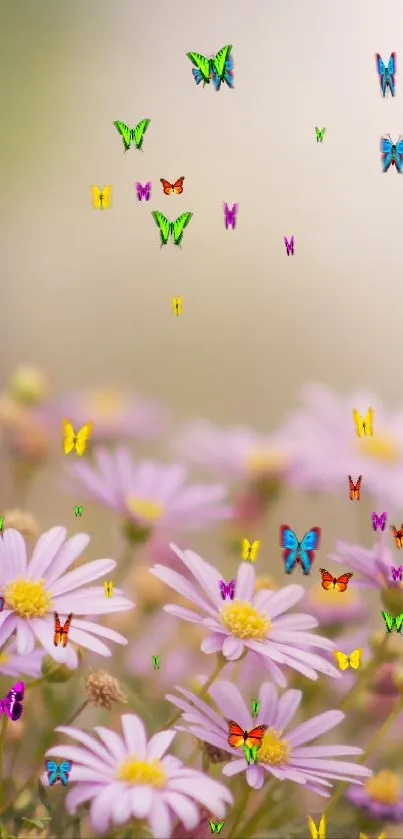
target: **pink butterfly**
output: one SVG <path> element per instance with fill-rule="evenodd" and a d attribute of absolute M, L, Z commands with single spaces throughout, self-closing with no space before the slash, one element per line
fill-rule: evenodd
<path fill-rule="evenodd" d="M 235 589 L 235 581 L 233 578 L 227 585 L 222 578 L 219 582 L 219 587 L 220 585 L 222 599 L 225 600 L 227 596 L 232 600 L 234 599 Z"/>
<path fill-rule="evenodd" d="M 24 682 L 18 682 L 13 685 L 4 698 L 0 698 L 0 713 L 6 713 L 10 720 L 15 721 L 19 719 L 23 712 L 23 706 L 21 703 L 24 697 Z"/>
<path fill-rule="evenodd" d="M 225 226 L 227 230 L 229 226 L 233 228 L 231 229 L 235 229 L 236 223 L 236 214 L 238 209 L 238 205 L 236 202 L 233 206 L 231 211 L 226 203 L 224 203 L 225 221 Z"/>
<path fill-rule="evenodd" d="M 402 581 L 403 567 L 403 566 L 395 567 L 391 566 L 390 568 L 392 575 L 393 580 L 396 581 Z"/>
<path fill-rule="evenodd" d="M 376 531 L 379 527 L 383 532 L 385 529 L 386 524 L 387 520 L 387 513 L 385 512 L 378 516 L 375 512 L 372 512 L 372 514 L 373 530 Z"/>
<path fill-rule="evenodd" d="M 147 201 L 149 200 L 151 192 L 151 182 L 147 182 L 143 187 L 140 182 L 136 182 L 137 196 L 139 201 L 141 201 L 143 197 Z"/>
<path fill-rule="evenodd" d="M 284 235 L 284 241 L 286 248 L 287 252 L 287 256 L 292 255 L 294 255 L 294 236 L 291 236 L 289 243 L 286 237 Z"/>

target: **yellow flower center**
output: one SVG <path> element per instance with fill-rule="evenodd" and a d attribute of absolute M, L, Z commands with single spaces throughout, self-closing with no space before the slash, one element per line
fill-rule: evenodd
<path fill-rule="evenodd" d="M 166 779 L 166 774 L 163 769 L 161 763 L 157 760 L 148 763 L 137 759 L 133 754 L 124 760 L 119 766 L 116 775 L 116 779 L 124 781 L 129 784 L 137 785 L 148 785 L 156 788 L 160 788 L 164 786 Z"/>
<path fill-rule="evenodd" d="M 130 496 L 126 498 L 126 505 L 128 509 L 133 515 L 149 522 L 159 519 L 163 514 L 163 506 L 157 502 Z"/>
<path fill-rule="evenodd" d="M 10 655 L 3 652 L 0 652 L 0 667 L 5 664 L 10 660 Z"/>
<path fill-rule="evenodd" d="M 382 436 L 377 433 L 372 437 L 364 437 L 356 440 L 360 452 L 371 458 L 379 461 L 392 463 L 398 461 L 400 457 L 400 451 L 398 446 L 393 439 L 387 436 Z"/>
<path fill-rule="evenodd" d="M 277 473 L 281 471 L 285 468 L 287 460 L 285 454 L 277 450 L 263 447 L 256 447 L 247 454 L 245 463 L 247 470 L 255 476 L 258 474 L 266 474 Z"/>
<path fill-rule="evenodd" d="M 18 612 L 19 616 L 26 618 L 41 617 L 48 612 L 52 597 L 45 589 L 45 581 L 43 578 L 39 580 L 25 579 L 21 577 L 17 577 L 6 585 L 4 589 L 4 597 L 9 608 L 14 609 Z"/>
<path fill-rule="evenodd" d="M 258 640 L 264 640 L 271 625 L 271 622 L 265 613 L 258 613 L 254 607 L 247 601 L 241 602 L 236 599 L 232 602 L 228 602 L 220 609 L 220 613 L 223 624 L 232 634 L 240 638 L 252 638 Z"/>
<path fill-rule="evenodd" d="M 282 731 L 277 732 L 274 728 L 270 727 L 265 732 L 263 736 L 262 743 L 258 752 L 258 757 L 259 763 L 263 763 L 271 765 L 280 765 L 287 762 L 290 752 L 287 740 L 282 740 Z"/>
<path fill-rule="evenodd" d="M 313 603 L 317 603 L 319 605 L 329 605 L 330 601 L 333 600 L 332 607 L 336 606 L 342 609 L 347 606 L 347 607 L 356 605 L 358 601 L 357 595 L 350 589 L 346 589 L 341 598 L 341 593 L 335 589 L 324 590 L 320 587 L 310 591 L 309 598 Z"/>
<path fill-rule="evenodd" d="M 387 805 L 393 805 L 397 803 L 400 797 L 401 785 L 398 776 L 394 773 L 388 770 L 382 770 L 365 781 L 365 790 L 372 800 Z"/>
<path fill-rule="evenodd" d="M 111 389 L 103 389 L 89 394 L 85 401 L 85 416 L 92 416 L 107 420 L 112 420 L 126 409 L 128 400 L 126 395 L 115 390 Z"/>
<path fill-rule="evenodd" d="M 279 589 L 273 578 L 268 575 L 263 575 L 265 576 L 260 576 L 256 578 L 255 583 L 255 592 L 259 591 L 263 589 L 273 590 L 274 591 Z"/>

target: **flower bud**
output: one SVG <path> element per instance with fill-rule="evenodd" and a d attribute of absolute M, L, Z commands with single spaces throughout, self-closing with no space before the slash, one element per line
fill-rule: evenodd
<path fill-rule="evenodd" d="M 89 699 L 93 705 L 109 710 L 112 708 L 113 702 L 118 702 L 124 704 L 127 702 L 127 697 L 121 692 L 118 680 L 103 670 L 96 672 L 91 672 L 86 678 L 84 682 L 86 691 Z"/>

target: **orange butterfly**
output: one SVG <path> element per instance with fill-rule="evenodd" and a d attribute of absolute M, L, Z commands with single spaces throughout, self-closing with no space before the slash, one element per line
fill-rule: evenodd
<path fill-rule="evenodd" d="M 250 749 L 261 746 L 263 735 L 267 728 L 267 725 L 259 725 L 249 731 L 244 731 L 234 720 L 227 720 L 229 733 L 228 742 L 231 747 L 238 748 L 245 746 Z"/>
<path fill-rule="evenodd" d="M 65 647 L 67 643 L 70 624 L 73 615 L 71 612 L 68 616 L 63 626 L 61 626 L 59 616 L 57 612 L 54 613 L 55 624 L 54 641 L 54 645 L 57 646 L 61 644 L 61 646 Z"/>
<path fill-rule="evenodd" d="M 402 529 L 398 530 L 393 526 L 391 526 L 391 530 L 393 531 L 393 534 L 395 542 L 396 547 L 399 549 L 403 547 L 403 524 L 401 524 L 401 528 Z"/>
<path fill-rule="evenodd" d="M 359 476 L 356 484 L 355 485 L 350 474 L 348 476 L 350 492 L 350 500 L 360 500 L 360 491 L 361 487 L 362 475 Z"/>
<path fill-rule="evenodd" d="M 171 193 L 180 194 L 183 192 L 183 186 L 184 176 L 182 176 L 173 184 L 172 184 L 166 180 L 161 178 L 160 181 L 163 187 L 163 191 L 166 195 L 170 195 Z"/>
<path fill-rule="evenodd" d="M 353 573 L 349 572 L 344 574 L 337 578 L 332 576 L 327 570 L 323 568 L 319 569 L 322 576 L 322 588 L 326 590 L 330 590 L 335 589 L 341 592 L 345 591 L 347 587 L 349 581 L 352 577 Z"/>

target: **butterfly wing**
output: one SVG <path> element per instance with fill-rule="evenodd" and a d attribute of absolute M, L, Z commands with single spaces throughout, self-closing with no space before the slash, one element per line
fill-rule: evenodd
<path fill-rule="evenodd" d="M 260 545 L 260 540 L 255 540 L 252 544 L 250 550 L 250 559 L 253 563 L 256 560 L 258 553 Z"/>
<path fill-rule="evenodd" d="M 151 194 L 151 189 L 152 185 L 151 182 L 147 182 L 143 190 L 143 192 L 145 195 L 145 200 L 148 201 L 149 201 Z"/>
<path fill-rule="evenodd" d="M 62 419 L 63 441 L 63 450 L 66 455 L 70 453 L 74 449 L 76 438 L 75 432 L 73 427 L 70 421 L 64 418 Z"/>
<path fill-rule="evenodd" d="M 326 818 L 324 813 L 320 820 L 318 827 L 316 827 L 315 823 L 310 815 L 308 815 L 308 825 L 311 839 L 326 839 Z"/>
<path fill-rule="evenodd" d="M 5 604 L 5 598 L 1 596 L 0 597 L 0 612 L 3 611 Z"/>
<path fill-rule="evenodd" d="M 351 667 L 355 670 L 359 669 L 361 663 L 361 659 L 362 653 L 363 652 L 362 648 L 358 648 L 352 652 L 349 656 L 349 663 Z"/>
<path fill-rule="evenodd" d="M 335 585 L 335 589 L 341 592 L 344 592 L 347 588 L 348 583 L 351 578 L 352 578 L 353 574 L 354 573 L 349 572 L 347 573 L 342 575 L 337 578 Z"/>
<path fill-rule="evenodd" d="M 229 58 L 232 49 L 232 45 L 226 45 L 220 49 L 218 53 L 214 56 L 211 62 L 212 70 L 219 78 L 221 82 L 224 79 L 225 71 L 228 67 L 226 69 L 226 64 Z"/>
<path fill-rule="evenodd" d="M 333 651 L 333 654 L 336 660 L 340 670 L 344 671 L 345 670 L 346 670 L 349 665 L 349 658 L 347 655 L 340 651 Z"/>
<path fill-rule="evenodd" d="M 73 616 L 72 613 L 70 613 L 64 624 L 61 628 L 61 645 L 66 648 L 68 638 L 68 634 L 70 626 L 70 623 Z"/>
<path fill-rule="evenodd" d="M 197 69 L 192 71 L 196 84 L 199 84 L 202 80 L 204 84 L 210 84 L 210 68 L 211 70 L 210 60 L 204 56 L 198 53 L 192 52 L 186 53 L 186 55 L 194 65 Z"/>
<path fill-rule="evenodd" d="M 380 84 L 383 96 L 385 96 L 386 84 L 386 68 L 384 63 L 379 53 L 376 53 L 376 65 L 380 80 Z"/>
<path fill-rule="evenodd" d="M 6 695 L 6 704 L 8 708 L 9 715 L 12 721 L 17 721 L 21 716 L 23 712 L 23 707 L 20 700 L 22 700 L 24 696 L 24 684 L 20 682 L 12 686 Z"/>
<path fill-rule="evenodd" d="M 132 140 L 132 136 L 130 128 L 125 124 L 118 120 L 113 123 L 122 138 L 125 152 L 129 150 Z"/>
<path fill-rule="evenodd" d="M 326 590 L 330 590 L 334 588 L 335 587 L 334 580 L 333 576 L 325 569 L 320 568 L 322 569 L 319 569 L 322 577 L 322 583 L 321 581 L 322 588 Z"/>
<path fill-rule="evenodd" d="M 182 298 L 180 297 L 173 297 L 172 299 L 173 313 L 177 316 L 181 315 L 182 309 Z"/>
<path fill-rule="evenodd" d="M 176 194 L 181 194 L 183 191 L 183 186 L 184 176 L 181 176 L 172 186 L 173 192 Z"/>
<path fill-rule="evenodd" d="M 132 138 L 135 141 L 136 149 L 141 150 L 143 145 L 145 133 L 150 123 L 151 119 L 144 119 L 139 122 L 131 132 Z"/>
<path fill-rule="evenodd" d="M 218 823 L 216 826 L 216 832 L 219 833 L 220 833 L 225 823 L 225 820 L 224 822 Z"/>
<path fill-rule="evenodd" d="M 379 525 L 380 527 L 381 525 L 381 517 L 377 517 L 379 516 L 374 512 L 371 514 L 372 516 L 373 530 L 376 531 Z"/>
<path fill-rule="evenodd" d="M 72 766 L 72 761 L 68 760 L 63 760 L 59 766 L 59 776 L 63 785 L 66 785 L 68 781 Z"/>
<path fill-rule="evenodd" d="M 172 184 L 168 181 L 164 179 L 160 178 L 160 181 L 163 187 L 163 190 L 166 195 L 170 195 L 173 191 L 174 185 Z"/>
<path fill-rule="evenodd" d="M 381 514 L 380 521 L 381 530 L 384 531 L 385 529 L 386 524 L 387 520 L 387 512 L 385 511 Z"/>
<path fill-rule="evenodd" d="M 93 427 L 93 422 L 90 421 L 83 426 L 78 432 L 76 436 L 75 449 L 78 456 L 82 456 L 85 452 L 87 447 L 87 443 L 92 433 Z"/>
<path fill-rule="evenodd" d="M 356 427 L 356 430 L 359 437 L 362 437 L 364 434 L 364 424 L 363 419 L 361 415 L 357 410 L 353 408 L 353 416 Z"/>
<path fill-rule="evenodd" d="M 241 555 L 243 560 L 248 560 L 250 555 L 251 549 L 252 548 L 251 544 L 247 538 L 243 538 L 242 541 Z"/>
<path fill-rule="evenodd" d="M 112 185 L 106 185 L 101 192 L 100 200 L 102 209 L 108 209 L 111 207 L 112 195 Z"/>
<path fill-rule="evenodd" d="M 144 195 L 143 188 L 140 182 L 136 182 L 136 187 L 138 200 L 141 201 Z"/>
<path fill-rule="evenodd" d="M 390 614 L 385 611 L 382 611 L 381 613 L 385 621 L 386 626 L 388 634 L 389 633 L 391 633 L 394 623 L 394 619 Z"/>
<path fill-rule="evenodd" d="M 247 732 L 247 737 L 245 741 L 245 745 L 250 749 L 252 749 L 255 747 L 260 747 L 264 733 L 267 729 L 267 725 L 259 725 Z"/>
<path fill-rule="evenodd" d="M 395 89 L 394 76 L 396 72 L 396 54 L 394 51 L 390 56 L 387 69 L 388 73 L 388 82 L 392 97 L 395 93 Z"/>
<path fill-rule="evenodd" d="M 364 420 L 365 428 L 365 432 L 366 436 L 372 436 L 373 434 L 372 424 L 373 422 L 373 408 L 369 407 L 365 416 Z M 360 480 L 362 476 L 361 475 L 359 480 Z M 402 152 L 403 150 L 403 145 L 402 147 Z"/>
<path fill-rule="evenodd" d="M 288 525 L 280 525 L 280 544 L 283 548 L 283 560 L 285 564 L 285 573 L 291 573 L 295 566 L 296 562 L 299 543 L 295 533 Z"/>
<path fill-rule="evenodd" d="M 209 825 L 212 833 L 214 833 L 216 828 L 216 827 L 215 823 L 211 820 L 209 820 Z"/>
<path fill-rule="evenodd" d="M 47 759 L 45 762 L 46 769 L 48 777 L 48 781 L 50 785 L 53 785 L 58 777 L 59 773 L 59 765 L 52 759 Z"/>
<path fill-rule="evenodd" d="M 59 616 L 57 612 L 54 612 L 54 645 L 57 646 L 60 644 L 61 638 L 61 626 Z"/>
<path fill-rule="evenodd" d="M 219 583 L 221 594 L 222 599 L 225 600 L 226 596 L 226 592 L 227 588 L 226 584 L 224 580 L 220 580 Z"/>
<path fill-rule="evenodd" d="M 101 194 L 101 190 L 98 186 L 94 185 L 91 187 L 93 208 L 100 209 L 102 205 L 101 204 L 100 196 Z"/>
<path fill-rule="evenodd" d="M 392 160 L 392 153 L 393 145 L 389 137 L 382 137 L 381 140 L 381 147 L 380 145 L 382 155 L 382 159 L 383 173 L 387 172 L 391 164 Z"/>
<path fill-rule="evenodd" d="M 396 633 L 397 631 L 400 635 L 401 633 L 403 621 L 403 613 L 395 617 L 395 621 Z"/>
<path fill-rule="evenodd" d="M 185 228 L 187 227 L 193 215 L 193 212 L 186 212 L 179 216 L 173 223 L 173 229 L 174 245 L 180 246 L 181 242 L 183 238 Z"/>
<path fill-rule="evenodd" d="M 321 529 L 317 527 L 313 527 L 303 537 L 298 553 L 298 557 L 301 563 L 302 569 L 305 574 L 309 574 L 314 557 L 314 551 L 318 549 L 320 543 Z"/>
<path fill-rule="evenodd" d="M 228 738 L 228 742 L 231 747 L 235 748 L 239 748 L 244 745 L 244 732 L 236 722 L 232 720 L 227 720 L 229 734 Z"/>
<path fill-rule="evenodd" d="M 153 218 L 159 229 L 161 242 L 161 247 L 167 244 L 170 232 L 171 232 L 171 223 L 161 212 L 157 211 L 152 211 Z"/>

